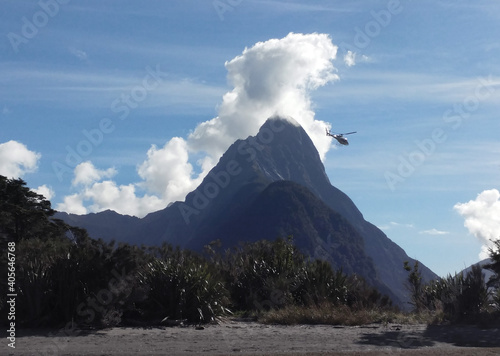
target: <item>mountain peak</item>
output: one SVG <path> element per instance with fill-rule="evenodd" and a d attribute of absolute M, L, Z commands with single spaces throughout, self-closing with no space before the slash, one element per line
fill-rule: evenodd
<path fill-rule="evenodd" d="M 300 124 L 292 118 L 285 118 L 277 116 L 268 119 L 262 126 L 256 136 L 251 136 L 244 140 L 240 140 L 228 149 L 228 152 L 233 151 L 237 160 L 243 164 L 251 164 L 255 170 L 272 180 L 289 180 L 305 185 L 313 185 L 311 178 L 315 177 L 329 182 L 317 150 L 312 141 Z"/>
<path fill-rule="evenodd" d="M 290 117 L 285 117 L 277 115 L 271 117 L 267 119 L 265 123 L 260 127 L 259 132 L 265 130 L 269 129 L 276 132 L 280 131 L 284 129 L 291 129 L 289 130 L 297 129 L 301 129 L 302 127 L 294 118 Z"/>
<path fill-rule="evenodd" d="M 307 146 L 314 147 L 313 151 L 317 151 L 312 141 L 304 129 L 296 120 L 291 117 L 274 116 L 266 120 L 259 130 L 258 134 L 254 136 L 264 144 L 273 145 L 279 143 L 283 143 L 287 142 L 292 144 L 297 142 L 301 144 L 305 142 Z M 276 137 L 277 142 L 273 142 Z"/>

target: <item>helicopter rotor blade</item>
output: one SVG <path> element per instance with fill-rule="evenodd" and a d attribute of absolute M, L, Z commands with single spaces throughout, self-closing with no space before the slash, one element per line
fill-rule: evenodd
<path fill-rule="evenodd" d="M 347 135 L 357 133 L 355 132 L 351 132 L 347 133 L 345 133 L 342 135 Z"/>

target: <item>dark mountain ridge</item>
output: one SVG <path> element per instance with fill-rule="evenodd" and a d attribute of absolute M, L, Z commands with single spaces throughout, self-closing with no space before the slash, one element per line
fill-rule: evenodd
<path fill-rule="evenodd" d="M 409 300 L 404 285 L 408 274 L 403 268 L 403 261 L 413 262 L 401 248 L 393 242 L 379 229 L 366 220 L 349 197 L 331 184 L 315 146 L 303 128 L 291 120 L 274 118 L 268 120 L 260 129 L 258 134 L 236 142 L 226 151 L 217 164 L 194 191 L 188 194 L 184 202 L 175 202 L 165 209 L 152 213 L 141 219 L 130 217 L 116 216 L 109 212 L 79 216 L 61 213 L 56 216 L 70 223 L 86 228 L 92 236 L 138 244 L 159 244 L 165 242 L 200 251 L 211 240 L 220 239 L 227 248 L 239 242 L 267 238 L 285 237 L 293 233 L 295 243 L 304 251 L 309 254 L 320 246 L 327 246 L 329 238 L 333 248 L 327 248 L 326 258 L 333 264 L 360 274 L 382 290 L 389 290 L 396 303 L 401 305 Z M 421 269 L 424 281 L 438 277 L 422 264 Z"/>
<path fill-rule="evenodd" d="M 330 208 L 307 188 L 291 181 L 277 181 L 270 184 L 243 209 L 216 224 L 208 224 L 201 234 L 190 241 L 186 247 L 192 249 L 199 249 L 200 245 L 207 244 L 216 239 L 220 240 L 222 246 L 229 247 L 233 246 L 239 241 L 254 242 L 264 238 L 270 240 L 292 236 L 295 245 L 308 256 L 327 260 L 336 269 L 342 269 L 345 273 L 362 275 L 372 284 L 376 284 L 377 278 L 372 259 L 365 254 L 363 239 L 350 223 L 339 214 Z"/>

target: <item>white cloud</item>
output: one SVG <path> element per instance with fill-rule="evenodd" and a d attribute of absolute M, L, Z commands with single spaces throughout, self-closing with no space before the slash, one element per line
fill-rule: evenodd
<path fill-rule="evenodd" d="M 480 259 L 488 258 L 488 247 L 492 247 L 492 240 L 500 239 L 500 192 L 495 188 L 490 190 L 486 190 L 479 194 L 476 199 L 465 203 L 457 203 L 454 208 L 464 219 L 464 225 L 469 231 L 473 235 L 480 240 L 483 245 L 480 255 Z"/>
<path fill-rule="evenodd" d="M 343 59 L 346 66 L 349 67 L 355 66 L 358 63 L 369 63 L 374 61 L 373 58 L 369 57 L 365 55 L 359 55 L 355 52 L 351 51 L 347 51 L 344 55 Z"/>
<path fill-rule="evenodd" d="M 356 63 L 356 53 L 351 51 L 347 51 L 347 52 L 344 56 L 344 63 L 349 67 L 354 66 Z"/>
<path fill-rule="evenodd" d="M 38 194 L 43 195 L 47 200 L 51 200 L 55 195 L 55 194 L 54 190 L 46 185 L 42 185 L 35 189 L 32 190 Z"/>
<path fill-rule="evenodd" d="M 438 230 L 434 228 L 433 229 L 421 231 L 419 232 L 420 234 L 433 235 L 446 235 L 450 233 L 447 231 Z"/>
<path fill-rule="evenodd" d="M 388 230 L 395 228 L 405 228 L 410 229 L 414 228 L 414 224 L 400 223 L 392 221 L 385 225 L 378 226 L 379 229 L 387 231 Z"/>
<path fill-rule="evenodd" d="M 193 167 L 188 161 L 189 157 L 186 140 L 177 137 L 170 140 L 164 147 L 160 148 L 153 145 L 148 151 L 146 160 L 138 166 L 137 171 L 142 180 L 136 184 L 120 185 L 111 180 L 102 180 L 113 177 L 117 172 L 114 168 L 103 170 L 98 169 L 89 161 L 79 164 L 74 170 L 73 186 L 80 186 L 80 192 L 65 198 L 63 203 L 58 205 L 56 209 L 79 214 L 84 214 L 90 212 L 97 212 L 110 209 L 122 214 L 132 215 L 142 217 L 149 213 L 166 207 L 170 201 L 183 200 L 187 192 L 194 190 L 201 181 L 201 177 L 193 180 Z M 138 189 L 152 193 L 140 195 Z"/>
<path fill-rule="evenodd" d="M 93 204 L 88 208 L 92 212 L 96 212 L 110 209 L 122 214 L 131 215 L 141 217 L 145 216 L 150 212 L 159 210 L 165 207 L 165 203 L 158 196 L 146 195 L 139 197 L 136 194 L 136 188 L 134 184 L 124 185 L 118 185 L 114 182 L 110 181 L 105 181 L 97 183 L 86 189 L 83 195 L 84 199 L 91 200 Z"/>
<path fill-rule="evenodd" d="M 21 177 L 26 173 L 31 173 L 36 171 L 38 167 L 38 162 L 41 157 L 41 154 L 30 150 L 23 144 L 12 140 L 5 143 L 0 143 L 0 174 L 10 178 L 17 178 Z"/>
<path fill-rule="evenodd" d="M 74 47 L 70 47 L 69 50 L 70 53 L 77 58 L 83 61 L 87 60 L 88 58 L 88 56 L 86 52 L 82 50 L 78 49 Z"/>
<path fill-rule="evenodd" d="M 390 225 L 393 227 L 399 227 L 410 228 L 414 228 L 414 225 L 413 224 L 403 223 L 394 222 L 390 222 Z"/>
<path fill-rule="evenodd" d="M 64 197 L 63 203 L 59 203 L 56 208 L 56 210 L 74 214 L 87 214 L 87 210 L 83 204 L 83 198 L 82 194 L 77 193 Z"/>
<path fill-rule="evenodd" d="M 165 200 L 153 195 L 146 195 L 139 197 L 136 192 L 136 186 L 139 184 L 117 185 L 114 181 L 108 180 L 100 181 L 106 178 L 110 178 L 117 173 L 116 169 L 112 168 L 105 170 L 98 169 L 89 161 L 79 164 L 74 170 L 74 178 L 72 182 L 74 186 L 80 187 L 80 191 L 64 198 L 63 202 L 57 205 L 57 210 L 77 214 L 85 214 L 89 212 L 97 212 L 109 209 L 122 214 L 132 215 L 142 217 L 146 215 L 150 212 L 164 208 L 167 204 Z"/>
<path fill-rule="evenodd" d="M 138 173 L 144 181 L 141 185 L 151 192 L 158 195 L 167 202 L 185 199 L 184 198 L 187 192 L 194 190 L 201 181 L 201 176 L 193 180 L 193 166 L 188 162 L 189 156 L 186 140 L 176 137 L 170 140 L 164 147 L 159 149 L 153 145 L 149 150 L 147 154 L 148 158 L 138 167 Z"/>
<path fill-rule="evenodd" d="M 136 193 L 136 184 L 120 185 L 108 180 L 100 182 L 94 182 L 90 185 L 86 186 L 79 192 L 65 197 L 63 202 L 58 204 L 56 210 L 77 214 L 86 214 L 92 212 L 97 212 L 107 210 L 113 210 L 121 214 L 143 217 L 150 212 L 160 210 L 166 206 L 166 202 L 156 196 L 146 194 L 141 197 Z"/>
<path fill-rule="evenodd" d="M 106 170 L 97 170 L 94 166 L 90 161 L 86 161 L 76 166 L 74 172 L 75 176 L 72 182 L 73 185 L 83 185 L 87 186 L 104 178 L 110 178 L 117 173 L 114 168 L 110 168 Z"/>
<path fill-rule="evenodd" d="M 228 74 L 228 80 L 234 89 L 225 94 L 219 109 L 219 116 L 197 126 L 188 139 L 188 145 L 191 150 L 207 152 L 213 163 L 236 139 L 245 138 L 250 135 L 255 135 L 260 127 L 270 116 L 277 115 L 293 118 L 304 127 L 315 144 L 322 159 L 331 146 L 331 140 L 324 135 L 324 129 L 328 124 L 314 119 L 309 93 L 313 90 L 339 79 L 332 62 L 336 58 L 337 48 L 326 34 L 297 34 L 292 33 L 281 39 L 272 39 L 265 42 L 259 42 L 250 48 L 246 48 L 243 53 L 225 64 Z"/>
<path fill-rule="evenodd" d="M 117 173 L 113 170 L 99 171 L 89 161 L 75 169 L 74 185 L 84 185 L 81 192 L 60 204 L 58 208 L 81 212 L 86 207 L 90 212 L 111 209 L 123 213 L 140 216 L 167 206 L 169 202 L 182 199 L 197 186 L 233 142 L 255 134 L 268 118 L 277 115 L 294 118 L 305 129 L 314 143 L 322 159 L 332 146 L 330 138 L 324 134 L 325 127 L 329 128 L 330 124 L 315 119 L 309 94 L 316 89 L 339 79 L 332 61 L 336 59 L 337 48 L 326 34 L 290 34 L 281 39 L 272 39 L 245 49 L 242 54 L 225 63 L 228 74 L 228 82 L 234 87 L 222 97 L 217 117 L 199 124 L 186 139 L 174 137 L 161 148 L 153 146 L 149 149 L 146 160 L 136 169 L 143 181 L 125 186 L 118 186 L 112 181 L 98 182 Z M 196 174 L 191 162 L 197 156 L 201 173 Z M 136 188 L 142 188 L 147 194 L 142 197 L 137 197 Z"/>

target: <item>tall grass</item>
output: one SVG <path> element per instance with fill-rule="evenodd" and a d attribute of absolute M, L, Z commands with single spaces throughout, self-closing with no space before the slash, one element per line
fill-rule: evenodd
<path fill-rule="evenodd" d="M 259 317 L 259 321 L 269 324 L 279 324 L 284 325 L 307 324 L 344 325 L 350 326 L 359 325 L 364 325 L 376 323 L 396 323 L 409 324 L 432 323 L 434 319 L 431 314 L 404 313 L 394 308 L 355 309 L 346 305 L 337 305 L 330 303 L 323 303 L 318 305 L 301 306 L 293 305 L 280 309 L 268 311 Z"/>
<path fill-rule="evenodd" d="M 412 303 L 415 307 L 415 313 L 434 313 L 436 321 L 469 322 L 484 319 L 484 314 L 492 311 L 490 300 L 492 295 L 487 286 L 484 274 L 480 266 L 474 266 L 467 274 L 459 273 L 435 280 L 431 281 L 425 285 L 420 282 L 420 274 L 418 270 L 418 265 L 417 263 L 412 271 L 406 263 L 404 268 L 410 272 L 409 279 L 410 289 L 412 292 Z"/>
<path fill-rule="evenodd" d="M 335 270 L 325 261 L 307 259 L 293 244 L 292 240 L 261 241 L 218 253 L 209 247 L 210 254 L 203 256 L 167 245 L 151 248 L 109 244 L 91 239 L 81 231 L 75 230 L 76 238 L 22 240 L 18 245 L 20 257 L 18 261 L 19 299 L 25 307 L 19 311 L 20 323 L 35 326 L 52 325 L 73 320 L 78 323 L 111 326 L 120 324 L 122 314 L 126 320 L 135 319 L 148 323 L 158 323 L 165 318 L 186 320 L 195 323 L 206 323 L 228 314 L 230 310 L 257 315 L 260 320 L 267 323 L 296 324 L 300 323 L 357 325 L 378 322 L 430 322 L 470 320 L 499 307 L 499 293 L 490 296 L 480 269 L 474 267 L 470 274 L 450 276 L 418 287 L 418 303 L 424 307 L 415 314 L 402 314 L 392 307 L 389 299 L 370 286 L 360 276 L 344 274 L 341 270 Z M 112 270 L 127 271 L 126 289 L 110 293 L 108 283 L 114 278 Z M 112 297 L 94 308 L 89 301 L 106 294 Z M 96 315 L 90 320 L 85 318 L 79 305 L 86 302 L 85 308 Z"/>
<path fill-rule="evenodd" d="M 170 253 L 164 254 L 161 258 L 155 257 L 143 267 L 139 273 L 140 283 L 147 287 L 147 302 L 142 304 L 150 318 L 156 318 L 185 319 L 192 322 L 209 322 L 228 311 L 226 307 L 229 303 L 228 294 L 220 274 L 209 262 L 193 254 L 178 249 Z"/>
<path fill-rule="evenodd" d="M 69 226 L 60 220 L 50 218 L 55 213 L 43 196 L 30 191 L 23 180 L 9 180 L 0 175 L 0 237 L 16 242 L 16 288 L 19 307 L 16 316 L 16 323 L 21 326 L 64 326 L 70 321 L 81 325 L 104 326 L 120 325 L 123 319 L 139 318 L 149 323 L 155 323 L 165 318 L 184 319 L 193 322 L 209 322 L 233 309 L 256 314 L 266 322 L 298 323 L 358 324 L 399 320 L 402 314 L 397 314 L 388 297 L 383 296 L 358 276 L 345 274 L 323 261 L 310 261 L 295 247 L 292 240 L 261 241 L 216 253 L 212 245 L 207 246 L 208 255 L 203 256 L 167 245 L 151 247 L 109 243 L 89 238 L 85 230 Z M 419 318 L 433 317 L 437 320 L 461 321 L 474 319 L 488 313 L 488 318 L 498 318 L 500 311 L 500 239 L 494 243 L 498 248 L 490 251 L 493 262 L 488 268 L 496 274 L 485 287 L 484 276 L 478 267 L 466 275 L 449 276 L 423 286 L 417 265 L 412 269 L 405 264 L 418 313 L 412 314 Z M 7 284 L 5 279 L 0 284 L 0 312 L 6 313 Z M 7 274 L 6 244 L 0 244 L 0 271 Z"/>

